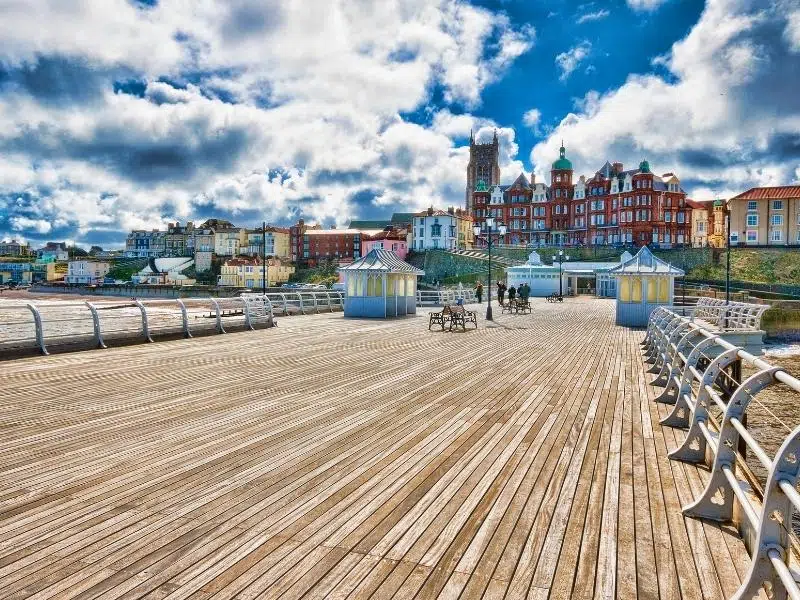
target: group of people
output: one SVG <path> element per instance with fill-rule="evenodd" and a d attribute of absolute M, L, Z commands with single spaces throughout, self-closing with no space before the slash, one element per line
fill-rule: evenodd
<path fill-rule="evenodd" d="M 509 302 L 513 303 L 517 296 L 524 302 L 527 302 L 531 291 L 530 286 L 526 283 L 521 284 L 518 289 L 512 285 L 509 289 L 503 281 L 497 281 L 497 297 L 500 305 L 503 305 L 507 293 Z M 477 298 L 479 303 L 482 303 L 483 291 L 483 286 L 481 282 L 477 282 L 475 290 Z"/>
<path fill-rule="evenodd" d="M 506 293 L 508 296 L 509 303 L 513 303 L 518 296 L 523 302 L 527 302 L 531 292 L 530 287 L 527 283 L 523 283 L 517 289 L 512 285 L 511 287 L 507 287 L 505 283 L 501 281 L 497 281 L 497 295 L 500 306 L 504 304 Z"/>

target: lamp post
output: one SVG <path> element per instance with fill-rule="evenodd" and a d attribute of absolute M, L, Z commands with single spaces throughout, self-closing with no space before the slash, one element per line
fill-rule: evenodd
<path fill-rule="evenodd" d="M 564 254 L 563 248 L 562 250 L 559 250 L 557 257 L 559 265 L 559 297 L 563 297 L 563 276 L 562 278 L 563 264 L 564 262 L 569 260 L 569 256 Z"/>
<path fill-rule="evenodd" d="M 731 248 L 730 243 L 730 227 L 729 214 L 725 214 L 726 245 L 726 284 L 725 288 L 726 300 L 726 306 L 730 305 L 730 252 Z M 725 323 L 724 324 L 726 330 L 728 326 L 728 310 L 726 307 Z"/>
<path fill-rule="evenodd" d="M 262 224 L 261 254 L 262 264 L 262 295 L 266 295 L 266 266 L 265 257 L 266 235 L 266 224 L 265 220 Z"/>
<path fill-rule="evenodd" d="M 488 260 L 488 275 L 487 298 L 487 302 L 486 321 L 493 321 L 491 301 L 491 250 L 493 245 L 492 234 L 496 231 L 500 236 L 504 236 L 506 232 L 506 226 L 498 223 L 495 229 L 495 219 L 489 216 L 486 220 L 485 238 L 487 242 Z M 475 225 L 473 229 L 476 238 L 481 237 L 482 229 L 480 225 Z"/>

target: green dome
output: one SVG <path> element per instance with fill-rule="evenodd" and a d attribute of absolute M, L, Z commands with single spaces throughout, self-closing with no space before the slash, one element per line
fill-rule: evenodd
<path fill-rule="evenodd" d="M 484 180 L 483 179 L 479 179 L 476 185 L 475 190 L 477 192 L 484 192 L 488 191 L 488 189 Z"/>
<path fill-rule="evenodd" d="M 715 205 L 713 206 L 721 206 L 725 204 L 724 200 L 720 199 L 716 199 L 713 204 Z"/>
<path fill-rule="evenodd" d="M 647 160 L 643 160 L 640 164 L 639 166 L 639 170 L 643 173 L 651 173 L 649 163 Z"/>
<path fill-rule="evenodd" d="M 560 149 L 560 158 L 552 164 L 552 170 L 573 170 L 572 163 L 565 156 L 565 149 L 563 144 Z"/>

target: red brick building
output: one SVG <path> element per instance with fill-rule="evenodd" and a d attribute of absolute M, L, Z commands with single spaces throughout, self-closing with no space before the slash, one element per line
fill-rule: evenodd
<path fill-rule="evenodd" d="M 692 240 L 692 226 L 691 209 L 677 177 L 671 172 L 658 177 L 651 170 L 648 161 L 642 161 L 637 169 L 625 170 L 621 163 L 607 163 L 589 179 L 582 176 L 575 182 L 573 167 L 562 145 L 559 158 L 552 165 L 550 187 L 536 181 L 532 175 L 530 182 L 522 173 L 510 186 L 488 185 L 479 178 L 471 195 L 473 220 L 482 224 L 488 215 L 506 224 L 508 231 L 504 243 L 515 245 L 643 245 L 648 244 L 661 247 L 688 246 Z"/>
<path fill-rule="evenodd" d="M 382 230 L 336 229 L 322 229 L 320 225 L 307 226 L 301 218 L 298 223 L 290 228 L 290 247 L 292 263 L 314 267 L 320 262 L 331 260 L 343 260 L 350 261 L 362 257 L 362 242 L 366 236 L 378 233 Z"/>

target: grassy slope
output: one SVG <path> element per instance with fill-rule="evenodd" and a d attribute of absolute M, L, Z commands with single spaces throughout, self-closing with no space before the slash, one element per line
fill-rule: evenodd
<path fill-rule="evenodd" d="M 734 249 L 731 253 L 731 276 L 733 280 L 763 283 L 776 283 L 800 285 L 800 250 L 794 249 L 781 250 L 763 249 Z M 688 275 L 692 278 L 721 280 L 725 280 L 725 253 L 721 252 L 719 263 L 703 265 L 692 270 Z"/>

